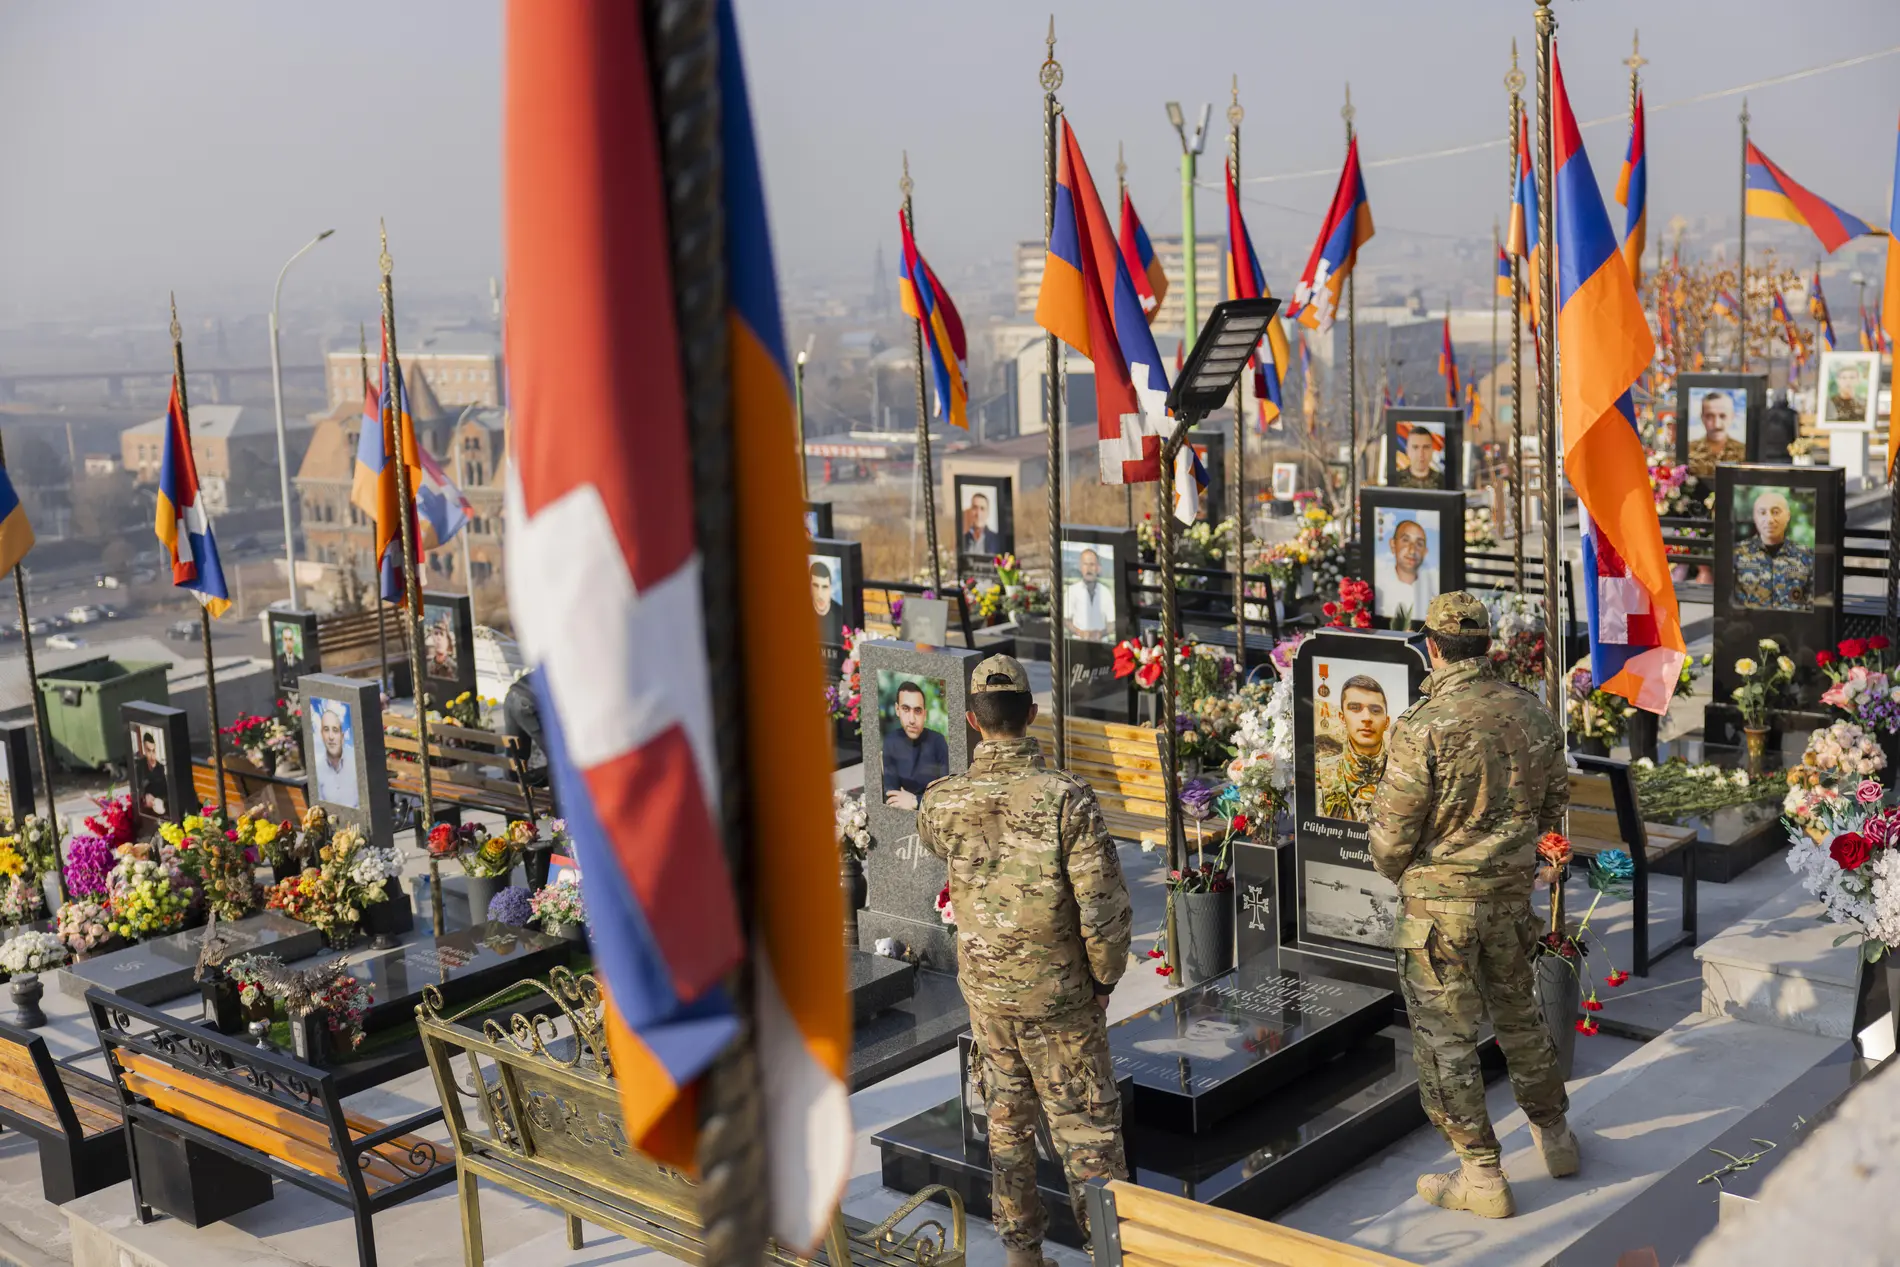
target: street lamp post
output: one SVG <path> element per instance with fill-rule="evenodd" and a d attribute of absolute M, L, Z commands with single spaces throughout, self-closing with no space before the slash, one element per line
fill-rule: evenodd
<path fill-rule="evenodd" d="M 1211 114 L 1211 103 L 1204 103 L 1192 135 L 1188 133 L 1184 114 L 1178 102 L 1167 102 L 1166 108 L 1169 119 L 1179 136 L 1182 148 L 1183 243 L 1183 298 L 1184 312 L 1183 347 L 1191 346 L 1195 340 L 1198 323 L 1195 200 L 1195 185 L 1198 157 L 1204 149 L 1208 122 Z"/>
<path fill-rule="evenodd" d="M 290 266 L 315 246 L 333 234 L 334 229 L 325 229 L 292 255 L 280 271 L 275 285 L 269 323 L 272 376 L 275 405 L 276 444 L 280 470 L 280 491 L 285 537 L 285 552 L 290 606 L 294 609 L 299 606 L 295 568 L 296 560 L 281 369 L 278 312 L 284 278 Z"/>

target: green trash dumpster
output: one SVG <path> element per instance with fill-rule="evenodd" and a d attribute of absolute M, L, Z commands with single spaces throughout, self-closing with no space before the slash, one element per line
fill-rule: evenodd
<path fill-rule="evenodd" d="M 169 705 L 168 662 L 98 657 L 40 675 L 39 689 L 46 708 L 49 733 L 56 763 L 66 767 L 100 769 L 109 763 L 123 765 L 128 759 L 127 738 L 120 711 L 122 703 L 138 701 Z"/>

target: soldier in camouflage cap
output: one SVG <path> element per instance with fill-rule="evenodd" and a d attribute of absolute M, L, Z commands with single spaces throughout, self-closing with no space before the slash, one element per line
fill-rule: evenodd
<path fill-rule="evenodd" d="M 1087 1237 L 1084 1185 L 1095 1176 L 1126 1178 L 1120 1109 L 1104 1021 L 1109 995 L 1127 966 L 1132 922 L 1130 898 L 1095 796 L 1083 781 L 1045 764 L 1037 741 L 1025 736 L 1036 710 L 1024 667 L 1011 656 L 995 655 L 980 661 L 972 674 L 970 724 L 983 735 L 966 773 L 937 781 L 926 790 L 918 818 L 921 842 L 948 863 L 950 897 L 958 925 L 958 973 L 979 1049 L 993 1170 L 992 1212 L 1010 1267 L 1041 1267 L 1046 1215 L 1036 1188 L 1036 1126 L 1041 1113 L 1064 1166 L 1076 1220 Z"/>
<path fill-rule="evenodd" d="M 1566 1123 L 1567 1095 L 1551 1037 L 1540 1018 L 1530 956 L 1538 932 L 1529 904 L 1540 835 L 1561 827 L 1568 800 L 1568 776 L 1561 731 L 1536 697 L 1498 677 L 1488 657 L 1491 624 L 1482 602 L 1462 590 L 1433 598 L 1424 625 L 1432 668 L 1418 699 L 1394 724 L 1385 770 L 1370 811 L 1370 847 L 1377 870 L 1399 886 L 1401 909 L 1394 940 L 1425 1110 L 1460 1156 L 1458 1173 L 1421 1175 L 1417 1190 L 1432 1204 L 1497 1218 L 1515 1214 L 1514 1198 L 1500 1167 L 1500 1146 L 1488 1115 L 1476 1044 L 1487 1015 L 1508 1065 L 1514 1092 L 1552 1176 L 1574 1175 L 1580 1165 L 1576 1138 Z"/>

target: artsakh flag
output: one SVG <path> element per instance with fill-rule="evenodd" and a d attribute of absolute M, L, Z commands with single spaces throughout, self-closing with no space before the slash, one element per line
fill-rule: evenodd
<path fill-rule="evenodd" d="M 916 246 L 908 216 L 900 209 L 900 232 L 902 245 L 899 285 L 902 312 L 920 323 L 935 389 L 936 417 L 947 417 L 952 425 L 968 430 L 967 346 L 964 329 L 954 303 Z"/>
<path fill-rule="evenodd" d="M 1496 249 L 1496 295 L 1509 299 L 1512 293 L 1510 257 L 1501 243 Z"/>
<path fill-rule="evenodd" d="M 1119 211 L 1118 244 L 1131 279 L 1150 324 L 1156 319 L 1168 289 L 1168 281 L 1147 233 L 1132 203 L 1131 195 L 1123 188 Z"/>
<path fill-rule="evenodd" d="M 652 1158 L 690 1171 L 698 1138 L 694 1083 L 738 1030 L 724 978 L 749 957 L 752 973 L 770 1228 L 782 1245 L 808 1254 L 822 1237 L 850 1172 L 853 1143 L 845 1075 L 851 1044 L 831 789 L 832 759 L 816 619 L 786 621 L 785 612 L 807 608 L 805 543 L 789 380 L 743 63 L 729 1 L 717 4 L 718 138 L 729 405 L 694 425 L 730 430 L 731 487 L 695 488 L 662 133 L 642 8 L 615 0 L 512 0 L 506 12 L 504 173 L 510 394 L 515 419 L 508 487 L 507 575 L 517 635 L 538 676 L 551 765 L 579 863 L 628 1141 Z M 744 796 L 762 818 L 744 845 L 758 915 L 748 927 L 725 857 L 703 575 L 732 576 L 740 608 L 718 616 L 737 643 L 734 690 L 744 707 L 719 723 L 742 728 Z M 697 496 L 731 499 L 733 532 L 700 539 L 694 513 Z"/>
<path fill-rule="evenodd" d="M 394 407 L 386 417 L 382 405 L 392 398 L 389 340 L 384 329 L 378 382 L 367 389 L 351 492 L 351 502 L 375 524 L 375 560 L 379 575 L 379 594 L 384 601 L 397 602 L 404 598 L 400 489 L 394 456 L 397 450 L 396 436 L 400 433 L 412 498 L 421 489 L 423 470 L 401 367 L 395 370 Z M 412 516 L 412 536 L 420 563 L 424 542 Z"/>
<path fill-rule="evenodd" d="M 1228 219 L 1226 286 L 1228 299 L 1271 297 L 1241 211 L 1231 160 L 1226 165 L 1226 188 Z M 1254 393 L 1260 409 L 1260 428 L 1263 432 L 1277 421 L 1282 411 L 1282 388 L 1291 362 L 1291 349 L 1282 323 L 1277 314 L 1269 320 L 1266 334 L 1251 359 L 1254 366 Z"/>
<path fill-rule="evenodd" d="M 1162 439 L 1168 423 L 1166 403 L 1169 382 L 1130 272 L 1113 235 L 1075 133 L 1065 113 L 1058 152 L 1056 201 L 1036 312 L 1036 322 L 1094 364 L 1101 482 L 1115 484 L 1159 480 Z"/>
<path fill-rule="evenodd" d="M 1642 278 L 1642 257 L 1646 243 L 1646 160 L 1644 99 L 1640 89 L 1635 100 L 1629 144 L 1616 189 L 1616 200 L 1627 209 L 1621 250 L 1633 282 L 1640 289 Z"/>
<path fill-rule="evenodd" d="M 1301 280 L 1297 285 L 1286 316 L 1324 334 L 1331 328 L 1346 281 L 1356 263 L 1356 252 L 1375 232 L 1359 159 L 1357 136 L 1349 142 L 1347 155 L 1335 193 Z"/>
<path fill-rule="evenodd" d="M 168 555 L 174 586 L 192 591 L 214 618 L 220 616 L 231 606 L 209 515 L 203 504 L 179 381 L 175 372 L 165 421 L 159 480 L 156 499 L 155 534 Z"/>
<path fill-rule="evenodd" d="M 1748 215 L 1781 220 L 1809 227 L 1830 255 L 1852 238 L 1879 233 L 1877 229 L 1808 190 L 1790 177 L 1750 141 L 1745 149 L 1745 211 Z"/>
<path fill-rule="evenodd" d="M 1810 288 L 1809 306 L 1811 317 L 1820 324 L 1822 338 L 1828 350 L 1834 350 L 1837 346 L 1837 338 L 1832 324 L 1830 311 L 1822 287 L 1821 275 L 1817 266 L 1813 276 Z M 1890 260 L 1893 252 L 1893 244 L 1890 240 L 1889 247 Z"/>
<path fill-rule="evenodd" d="M 1554 188 L 1558 306 L 1556 331 L 1565 436 L 1565 469 L 1584 509 L 1583 555 L 1593 676 L 1601 688 L 1630 700 L 1634 706 L 1659 714 L 1668 708 L 1686 652 L 1673 583 L 1648 476 L 1648 460 L 1635 425 L 1630 389 L 1654 359 L 1654 345 L 1640 300 L 1612 230 L 1566 93 L 1555 46 L 1551 52 Z"/>
<path fill-rule="evenodd" d="M 1893 346 L 1900 338 L 1900 140 L 1897 140 L 1890 200 L 1890 219 L 1885 256 L 1884 278 L 1880 311 L 1888 345 Z M 1895 456 L 1900 456 L 1900 450 L 1895 449 L 1895 440 L 1900 439 L 1900 410 L 1891 410 L 1890 415 L 1890 470 Z"/>
<path fill-rule="evenodd" d="M 1460 404 L 1460 378 L 1449 323 L 1448 310 L 1443 320 L 1441 348 L 1438 370 L 1445 383 L 1446 408 L 1458 408 Z"/>

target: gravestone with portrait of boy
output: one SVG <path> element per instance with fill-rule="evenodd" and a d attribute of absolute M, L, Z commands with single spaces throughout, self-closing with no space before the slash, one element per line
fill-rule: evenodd
<path fill-rule="evenodd" d="M 1742 718 L 1731 693 L 1744 682 L 1737 661 L 1763 662 L 1785 654 L 1795 665 L 1794 679 L 1771 706 L 1771 731 L 1790 734 L 1830 724 L 1832 717 L 1819 698 L 1830 682 L 1816 663 L 1816 652 L 1833 652 L 1841 635 L 1845 488 L 1842 468 L 1772 464 L 1722 464 L 1716 468 L 1714 484 L 1714 654 L 1711 701 L 1705 714 L 1705 739 L 1714 746 L 1742 745 Z M 1775 651 L 1763 649 L 1763 639 L 1773 640 Z"/>
<path fill-rule="evenodd" d="M 177 822 L 199 810 L 192 778 L 187 714 L 182 709 L 140 701 L 121 704 L 121 716 L 128 740 L 128 783 L 138 832 L 143 838 L 163 822 Z"/>
<path fill-rule="evenodd" d="M 464 694 L 472 694 L 476 688 L 476 668 L 471 600 L 468 595 L 445 593 L 425 590 L 422 595 L 422 690 L 431 708 L 446 714 L 448 705 Z"/>
<path fill-rule="evenodd" d="M 1432 598 L 1464 587 L 1465 553 L 1464 516 L 1466 501 L 1465 493 L 1372 487 L 1359 492 L 1361 557 L 1358 575 L 1371 581 L 1373 617 L 1379 628 L 1419 627 Z"/>
<path fill-rule="evenodd" d="M 358 826 L 372 843 L 385 846 L 393 841 L 394 827 L 383 732 L 380 685 L 376 681 L 310 673 L 298 681 L 305 760 L 306 798 L 310 805 L 323 807 L 334 823 Z"/>
<path fill-rule="evenodd" d="M 862 630 L 864 622 L 862 547 L 860 543 L 820 536 L 807 540 L 808 593 L 817 624 L 827 687 L 839 687 L 847 654 L 845 630 Z M 841 766 L 857 760 L 858 738 L 855 725 L 846 718 L 834 721 L 834 743 Z"/>
<path fill-rule="evenodd" d="M 1762 461 L 1761 426 L 1766 408 L 1768 375 L 1764 373 L 1693 373 L 1677 375 L 1675 444 L 1677 464 L 1688 466 L 1690 473 L 1705 484 L 1715 479 L 1715 468 L 1722 463 Z"/>
<path fill-rule="evenodd" d="M 958 474 L 952 479 L 956 513 L 956 554 L 959 578 L 994 578 L 996 556 L 1015 553 L 1015 530 L 1013 500 L 1014 480 L 1008 475 Z"/>
<path fill-rule="evenodd" d="M 29 814 L 37 813 L 33 764 L 35 737 L 34 724 L 29 721 L 0 723 L 0 824 L 17 825 L 20 819 Z"/>
<path fill-rule="evenodd" d="M 874 846 L 866 858 L 867 904 L 857 915 L 861 945 L 872 948 L 879 938 L 892 938 L 916 953 L 923 966 L 941 972 L 955 972 L 954 931 L 943 922 L 935 902 L 947 879 L 946 865 L 921 845 L 916 814 L 924 790 L 937 779 L 966 770 L 978 736 L 967 724 L 969 674 L 985 652 L 954 647 L 924 647 L 891 639 L 860 643 L 861 716 L 865 802 Z"/>
<path fill-rule="evenodd" d="M 1463 409 L 1404 406 L 1385 408 L 1385 462 L 1381 484 L 1392 489 L 1427 491 L 1457 490 L 1464 487 L 1464 413 Z"/>
<path fill-rule="evenodd" d="M 268 646 L 273 672 L 273 680 L 279 692 L 295 691 L 298 679 L 306 674 L 320 671 L 321 663 L 318 617 L 313 611 L 273 609 L 268 612 Z"/>

